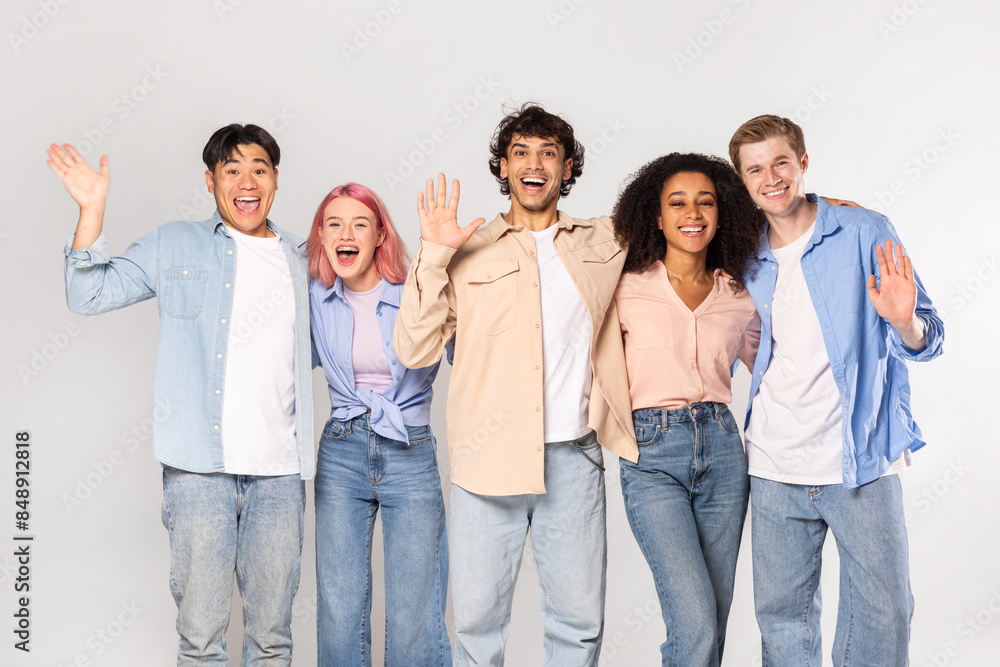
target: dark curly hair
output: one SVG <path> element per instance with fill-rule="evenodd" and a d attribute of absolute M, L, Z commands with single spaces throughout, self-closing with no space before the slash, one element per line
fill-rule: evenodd
<path fill-rule="evenodd" d="M 697 172 L 705 175 L 714 183 L 718 196 L 718 229 L 708 247 L 706 266 L 708 270 L 723 269 L 731 276 L 730 287 L 737 293 L 744 289 L 746 280 L 754 275 L 757 265 L 756 256 L 764 223 L 764 215 L 755 205 L 733 167 L 722 158 L 690 153 L 672 153 L 651 161 L 630 176 L 614 207 L 612 215 L 616 239 L 629 248 L 622 272 L 640 272 L 664 258 L 667 251 L 666 240 L 657 223 L 661 210 L 661 195 L 666 183 L 676 174 L 682 172 Z"/>
<path fill-rule="evenodd" d="M 567 197 L 578 176 L 582 175 L 584 163 L 584 146 L 575 140 L 572 126 L 562 118 L 546 111 L 539 105 L 530 102 L 503 117 L 491 140 L 490 147 L 490 170 L 499 184 L 501 193 L 508 197 L 510 193 L 509 184 L 506 178 L 501 178 L 500 159 L 505 158 L 515 135 L 527 137 L 552 138 L 564 148 L 565 157 L 573 160 L 571 175 L 569 179 L 563 180 L 560 189 L 560 197 Z"/>

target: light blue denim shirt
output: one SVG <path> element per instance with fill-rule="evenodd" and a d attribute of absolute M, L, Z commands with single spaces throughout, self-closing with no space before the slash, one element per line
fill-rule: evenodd
<path fill-rule="evenodd" d="M 424 426 L 430 424 L 430 407 L 433 394 L 432 385 L 439 368 L 440 361 L 421 369 L 408 369 L 397 360 L 392 343 L 393 330 L 398 313 L 404 284 L 394 284 L 383 278 L 376 313 L 384 351 L 392 376 L 391 384 L 380 393 L 367 389 L 356 389 L 353 362 L 353 343 L 354 317 L 352 309 L 344 297 L 342 280 L 338 277 L 330 288 L 315 280 L 311 284 L 310 311 L 315 365 L 321 364 L 328 382 L 333 420 L 346 421 L 371 410 L 371 429 L 383 437 L 408 443 L 406 426 Z"/>
<path fill-rule="evenodd" d="M 831 206 L 809 193 L 808 200 L 818 206 L 815 229 L 800 262 L 811 299 L 817 313 L 835 381 L 840 393 L 843 413 L 843 484 L 851 489 L 879 478 L 906 447 L 914 451 L 926 444 L 911 414 L 907 361 L 927 361 L 941 354 L 944 334 L 942 322 L 918 276 L 916 314 L 925 324 L 926 348 L 916 353 L 902 343 L 897 332 L 877 314 L 867 295 L 867 275 L 879 275 L 875 248 L 889 238 L 898 244 L 900 240 L 888 218 L 867 209 Z M 770 248 L 766 225 L 759 254 L 761 262 L 754 277 L 746 283 L 761 319 L 761 340 L 754 367 L 745 425 L 750 424 L 752 403 L 771 357 L 771 307 L 778 268 Z"/>
<path fill-rule="evenodd" d="M 160 322 L 154 389 L 155 402 L 170 406 L 169 415 L 154 425 L 153 456 L 165 465 L 196 473 L 222 472 L 224 468 L 221 422 L 235 270 L 235 242 L 227 232 L 218 210 L 209 221 L 175 221 L 158 227 L 133 243 L 119 256 L 109 257 L 104 233 L 87 249 L 72 250 L 72 237 L 66 247 L 65 275 L 68 307 L 83 316 L 104 313 L 157 296 Z M 288 261 L 295 301 L 295 425 L 302 479 L 311 479 L 315 469 L 312 416 L 311 359 L 308 307 L 308 274 L 302 254 L 305 242 L 277 228 L 268 219 L 267 226 L 279 235 Z"/>

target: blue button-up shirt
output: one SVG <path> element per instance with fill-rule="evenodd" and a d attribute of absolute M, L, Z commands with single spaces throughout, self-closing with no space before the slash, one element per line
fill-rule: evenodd
<path fill-rule="evenodd" d="M 907 360 L 927 361 L 941 354 L 944 334 L 943 323 L 917 276 L 917 315 L 925 325 L 926 347 L 917 353 L 904 345 L 896 331 L 878 315 L 867 294 L 867 275 L 879 275 L 875 248 L 889 238 L 898 244 L 900 238 L 887 218 L 870 210 L 850 207 L 833 207 L 809 193 L 808 200 L 818 206 L 815 228 L 801 259 L 803 273 L 820 325 L 834 378 L 840 394 L 843 413 L 843 484 L 849 489 L 878 479 L 906 447 L 914 451 L 925 445 L 921 431 L 911 416 Z M 761 263 L 747 286 L 761 319 L 761 340 L 754 367 L 745 425 L 749 425 L 753 400 L 771 358 L 771 312 L 778 267 L 769 245 L 766 225 L 758 257 Z"/>
<path fill-rule="evenodd" d="M 333 419 L 344 422 L 371 410 L 371 429 L 384 437 L 408 443 L 406 426 L 424 426 L 430 424 L 430 407 L 433 394 L 432 385 L 441 361 L 424 368 L 408 369 L 397 360 L 392 343 L 393 330 L 398 314 L 403 286 L 381 279 L 380 297 L 376 310 L 383 348 L 392 376 L 391 383 L 380 393 L 367 389 L 356 389 L 353 364 L 354 314 L 344 296 L 342 279 L 338 278 L 330 288 L 314 280 L 311 287 L 311 325 L 315 356 L 314 362 L 322 365 L 328 383 Z"/>
<path fill-rule="evenodd" d="M 180 221 L 163 224 L 133 243 L 119 256 L 109 257 L 103 233 L 89 249 L 71 250 L 72 238 L 66 247 L 65 276 L 69 309 L 83 315 L 99 314 L 157 296 L 160 324 L 154 388 L 155 403 L 166 406 L 153 429 L 153 457 L 167 465 L 199 474 L 224 471 L 221 423 L 237 249 L 217 210 L 210 221 Z M 295 424 L 302 479 L 310 479 L 315 469 L 313 437 L 307 267 L 302 256 L 305 243 L 268 222 L 267 226 L 279 235 L 288 261 L 295 301 Z"/>

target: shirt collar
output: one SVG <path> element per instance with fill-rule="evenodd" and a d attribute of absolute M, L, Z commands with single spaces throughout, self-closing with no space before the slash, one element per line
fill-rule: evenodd
<path fill-rule="evenodd" d="M 306 241 L 294 235 L 287 232 L 276 225 L 268 218 L 266 221 L 266 226 L 279 237 L 283 244 L 291 246 L 298 256 L 305 256 L 306 248 Z M 227 233 L 225 224 L 217 208 L 211 219 L 213 226 L 213 231 L 217 233 Z"/>
<path fill-rule="evenodd" d="M 401 297 L 404 285 L 403 283 L 396 284 L 389 281 L 383 277 L 380 282 L 380 295 L 379 302 L 399 308 L 401 303 Z M 318 292 L 321 301 L 325 301 L 334 295 L 344 300 L 344 288 L 342 279 L 338 276 L 335 281 L 331 286 L 327 287 L 318 282 L 314 288 Z"/>
<path fill-rule="evenodd" d="M 830 205 L 814 193 L 807 193 L 806 197 L 809 202 L 817 205 L 816 221 L 812 236 L 809 241 L 808 246 L 816 245 L 824 236 L 834 233 L 841 226 L 837 218 L 836 207 Z M 769 221 L 765 221 L 758 248 L 758 258 L 763 259 L 773 259 L 768 238 Z"/>
<path fill-rule="evenodd" d="M 557 219 L 556 226 L 570 231 L 575 226 L 586 227 L 590 227 L 594 224 L 589 220 L 576 219 L 561 211 L 557 211 Z M 489 232 L 493 241 L 497 241 L 503 234 L 514 229 L 504 218 L 501 212 L 488 226 Z"/>

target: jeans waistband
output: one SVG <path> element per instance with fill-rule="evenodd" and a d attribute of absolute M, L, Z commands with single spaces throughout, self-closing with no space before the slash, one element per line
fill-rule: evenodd
<path fill-rule="evenodd" d="M 650 423 L 659 423 L 665 427 L 670 423 L 689 422 L 709 417 L 720 419 L 728 410 L 728 405 L 718 402 L 699 402 L 683 408 L 668 409 L 652 408 L 644 408 L 633 410 L 632 415 L 634 421 L 640 421 Z"/>

